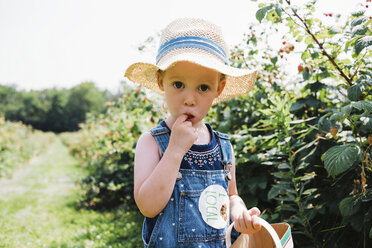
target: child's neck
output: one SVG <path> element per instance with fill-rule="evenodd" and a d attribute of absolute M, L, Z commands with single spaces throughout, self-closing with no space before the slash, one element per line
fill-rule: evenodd
<path fill-rule="evenodd" d="M 203 123 L 202 124 L 200 127 L 196 128 L 198 137 L 197 141 L 194 143 L 199 145 L 208 144 L 211 140 L 211 133 L 209 131 L 207 126 Z"/>

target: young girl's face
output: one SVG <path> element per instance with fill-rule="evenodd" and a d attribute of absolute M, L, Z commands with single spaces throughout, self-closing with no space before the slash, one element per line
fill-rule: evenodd
<path fill-rule="evenodd" d="M 221 80 L 221 73 L 186 61 L 176 63 L 161 74 L 158 74 L 158 81 L 159 87 L 165 92 L 165 100 L 174 122 L 180 115 L 188 115 L 187 120 L 192 122 L 194 126 L 202 122 L 214 100 L 222 91 L 225 85 L 225 79 Z"/>

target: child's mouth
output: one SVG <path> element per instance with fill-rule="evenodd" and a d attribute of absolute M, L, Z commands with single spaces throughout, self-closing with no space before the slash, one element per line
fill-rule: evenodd
<path fill-rule="evenodd" d="M 194 116 L 190 114 L 187 114 L 187 118 L 186 121 L 192 121 L 194 118 Z"/>

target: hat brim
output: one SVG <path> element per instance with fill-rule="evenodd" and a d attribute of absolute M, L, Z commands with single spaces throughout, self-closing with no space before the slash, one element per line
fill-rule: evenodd
<path fill-rule="evenodd" d="M 212 69 L 224 74 L 226 78 L 226 84 L 224 89 L 220 95 L 216 98 L 214 100 L 212 104 L 214 105 L 218 103 L 240 95 L 245 95 L 253 89 L 256 78 L 257 72 L 250 70 L 231 67 L 221 62 L 218 58 L 214 58 L 209 54 L 200 53 L 199 50 L 197 54 L 191 51 L 186 53 L 185 51 L 181 53 L 169 53 L 156 65 L 148 63 L 135 63 L 128 67 L 124 76 L 130 80 L 158 93 L 163 94 L 157 83 L 156 73 L 159 69 L 164 71 L 177 62 L 183 61 L 187 61 L 207 68 Z"/>

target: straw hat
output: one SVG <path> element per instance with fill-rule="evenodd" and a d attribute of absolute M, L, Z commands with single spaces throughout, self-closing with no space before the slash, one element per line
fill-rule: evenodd
<path fill-rule="evenodd" d="M 159 69 L 165 70 L 173 64 L 180 61 L 188 61 L 217 71 L 226 75 L 226 85 L 222 93 L 214 100 L 213 104 L 241 95 L 248 93 L 253 87 L 256 80 L 256 71 L 244 69 L 240 69 L 229 66 L 228 56 L 229 52 L 226 44 L 222 36 L 221 29 L 215 25 L 202 19 L 194 18 L 180 18 L 170 23 L 162 32 L 160 39 L 160 45 L 156 59 L 155 65 L 147 63 L 137 63 L 133 64 L 126 69 L 125 76 L 130 80 L 157 92 L 161 94 L 163 93 L 158 86 L 157 82 L 156 73 Z"/>

